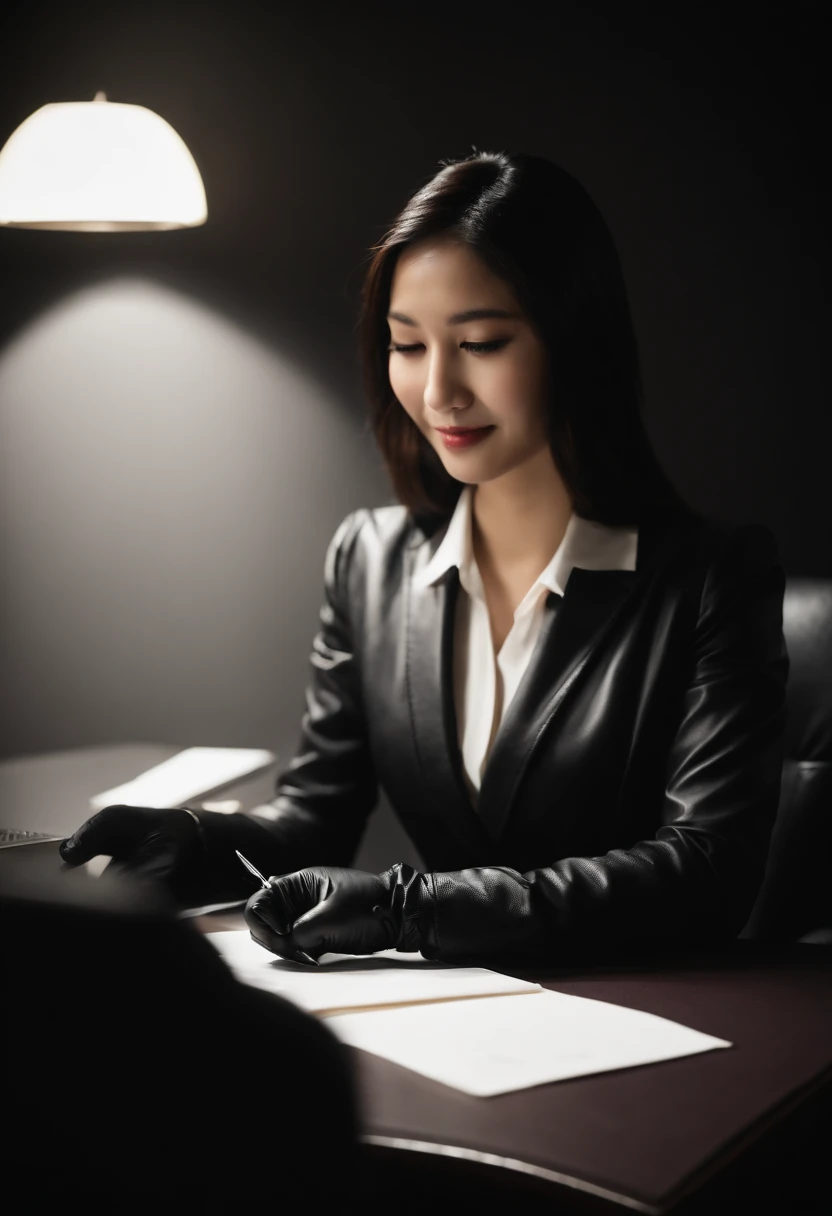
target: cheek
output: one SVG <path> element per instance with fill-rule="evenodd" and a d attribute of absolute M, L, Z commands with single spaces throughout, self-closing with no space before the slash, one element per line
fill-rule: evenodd
<path fill-rule="evenodd" d="M 483 370 L 479 378 L 478 391 L 482 398 L 496 413 L 518 415 L 534 414 L 538 412 L 542 398 L 541 378 L 534 358 L 529 358 L 518 352 L 517 357 L 502 360 Z"/>
<path fill-rule="evenodd" d="M 424 412 L 424 384 L 418 369 L 413 369 L 407 366 L 401 367 L 402 361 L 397 361 L 397 368 L 390 367 L 388 374 L 392 391 L 395 397 L 417 428 L 425 433 Z"/>
<path fill-rule="evenodd" d="M 416 386 L 414 375 L 408 373 L 407 367 L 399 358 L 394 361 L 391 361 L 388 367 L 388 376 L 392 390 L 397 399 L 407 408 L 409 402 L 414 402 Z"/>

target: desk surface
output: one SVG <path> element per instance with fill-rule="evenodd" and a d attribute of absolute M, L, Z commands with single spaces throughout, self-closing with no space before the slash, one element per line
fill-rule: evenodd
<path fill-rule="evenodd" d="M 562 992 L 644 1010 L 733 1042 L 734 1048 L 543 1085 L 489 1098 L 471 1096 L 366 1052 L 355 1050 L 365 1142 L 402 1151 L 443 1153 L 502 1166 L 551 1186 L 553 1194 L 574 1191 L 628 1211 L 666 1213 L 687 1193 L 694 1193 L 813 1094 L 832 1089 L 832 950 L 812 945 L 761 949 L 755 942 L 736 942 L 737 954 L 690 958 L 686 962 L 649 967 L 644 963 L 545 973 L 528 967 L 510 972 Z M 242 915 L 225 912 L 197 919 L 202 931 L 244 927 Z"/>
<path fill-rule="evenodd" d="M 531 969 L 496 968 L 564 992 L 645 1010 L 735 1043 L 734 1048 L 559 1082 L 487 1098 L 471 1096 L 354 1048 L 365 1145 L 379 1152 L 472 1163 L 488 1172 L 488 1164 L 559 1199 L 558 1210 L 670 1212 L 686 1194 L 698 1195 L 734 1161 L 744 1159 L 798 1111 L 832 1095 L 832 947 L 810 944 L 768 947 L 752 941 L 738 941 L 713 954 L 659 962 L 565 967 L 545 973 Z M 64 756 L 28 758 L 1 765 L 6 825 L 66 833 L 78 826 L 82 799 L 159 761 L 161 748 L 149 745 L 135 748 L 93 749 L 79 755 L 70 773 Z M 23 867 L 38 854 L 58 853 L 52 845 L 0 850 L 2 863 Z M 242 916 L 217 913 L 196 922 L 203 931 L 243 926 Z"/>

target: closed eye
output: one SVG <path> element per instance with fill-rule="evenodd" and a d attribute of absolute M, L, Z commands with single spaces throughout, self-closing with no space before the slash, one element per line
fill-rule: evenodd
<path fill-rule="evenodd" d="M 507 338 L 480 343 L 464 342 L 459 345 L 475 354 L 484 354 L 493 352 L 507 345 L 512 339 Z M 401 345 L 393 343 L 388 346 L 388 352 L 394 353 L 410 354 L 422 348 L 422 344 Z"/>

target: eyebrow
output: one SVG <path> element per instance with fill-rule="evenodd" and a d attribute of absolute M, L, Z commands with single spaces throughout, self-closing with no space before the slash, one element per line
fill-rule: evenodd
<path fill-rule="evenodd" d="M 471 321 L 485 319 L 517 319 L 520 314 L 499 308 L 478 308 L 456 313 L 449 317 L 446 324 L 451 325 L 465 323 Z M 408 326 L 417 326 L 418 322 L 404 314 L 398 312 L 390 311 L 387 315 L 388 319 L 397 321 Z"/>

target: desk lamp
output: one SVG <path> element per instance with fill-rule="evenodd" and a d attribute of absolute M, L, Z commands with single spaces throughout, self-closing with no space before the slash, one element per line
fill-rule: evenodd
<path fill-rule="evenodd" d="M 202 177 L 188 148 L 176 131 L 157 113 L 140 105 L 109 102 L 100 90 L 91 102 L 52 103 L 40 107 L 17 127 L 0 151 L 0 226 L 97 232 L 175 229 L 202 225 L 208 216 Z"/>

